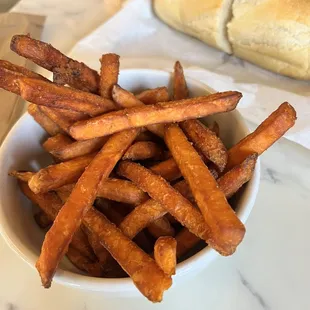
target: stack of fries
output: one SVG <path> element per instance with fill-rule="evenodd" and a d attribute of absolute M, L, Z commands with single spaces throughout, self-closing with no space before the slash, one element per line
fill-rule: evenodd
<path fill-rule="evenodd" d="M 58 264 L 65 255 L 75 266 L 91 276 L 100 277 L 122 277 L 129 275 L 138 289 L 152 302 L 161 302 L 163 294 L 172 284 L 171 276 L 175 274 L 176 264 L 199 243 L 203 242 L 225 256 L 233 254 L 244 237 L 245 228 L 227 201 L 251 178 L 257 158 L 261 154 L 295 124 L 296 112 L 288 103 L 283 103 L 252 133 L 228 150 L 219 137 L 220 128 L 216 123 L 209 128 L 202 124 L 198 118 L 235 109 L 242 96 L 240 92 L 230 91 L 194 98 L 188 98 L 188 91 L 181 63 L 175 62 L 172 99 L 166 87 L 146 90 L 138 94 L 133 94 L 117 85 L 119 70 L 119 56 L 114 54 L 102 55 L 100 74 L 81 63 L 67 57 L 50 45 L 23 35 L 17 35 L 12 38 L 11 49 L 18 54 L 53 72 L 53 82 L 33 72 L 5 61 L 0 61 L 0 87 L 17 94 L 31 102 L 28 111 L 50 136 L 43 144 L 43 148 L 53 157 L 55 163 L 36 172 L 11 171 L 11 175 L 17 178 L 24 194 L 41 209 L 35 216 L 36 223 L 47 231 L 36 266 L 45 289 L 50 286 Z"/>

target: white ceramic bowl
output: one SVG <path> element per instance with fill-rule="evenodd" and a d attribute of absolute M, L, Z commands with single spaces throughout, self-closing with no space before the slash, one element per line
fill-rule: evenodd
<path fill-rule="evenodd" d="M 34 221 L 31 203 L 22 195 L 14 178 L 8 176 L 8 172 L 14 169 L 20 170 L 37 169 L 50 163 L 50 157 L 42 150 L 41 143 L 46 138 L 46 134 L 27 112 L 14 126 L 6 138 L 1 148 L 0 155 L 0 222 L 1 234 L 8 244 L 15 252 L 20 257 L 33 268 L 39 255 L 42 242 L 44 237 L 43 232 L 39 229 Z M 89 277 L 84 275 L 72 266 L 68 261 L 64 260 L 60 265 L 54 278 L 55 282 L 84 289 L 124 295 L 138 291 L 129 278 L 119 279 L 106 279 Z M 171 76 L 168 72 L 146 69 L 131 69 L 121 71 L 118 84 L 127 89 L 133 91 L 138 91 L 143 89 L 169 85 L 171 81 Z M 228 148 L 246 135 L 248 131 L 238 111 L 231 112 L 204 118 L 206 122 L 216 120 L 220 126 L 221 137 Z M 178 265 L 174 283 L 193 275 L 198 271 L 206 267 L 218 255 L 211 247 L 207 247 Z M 258 160 L 252 179 L 245 187 L 237 202 L 236 212 L 240 219 L 245 222 L 251 211 L 258 191 L 260 175 L 260 165 Z M 187 81 L 191 96 L 205 95 L 214 91 L 198 81 L 187 79 Z M 40 280 L 38 275 L 38 284 Z"/>

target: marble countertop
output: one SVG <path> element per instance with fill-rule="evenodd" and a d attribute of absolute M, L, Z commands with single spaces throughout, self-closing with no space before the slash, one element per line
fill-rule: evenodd
<path fill-rule="evenodd" d="M 153 305 L 143 298 L 110 297 L 98 292 L 90 292 L 65 287 L 56 283 L 47 291 L 42 288 L 36 271 L 27 266 L 4 242 L 0 237 L 0 309 L 17 310 L 43 309 L 47 310 L 62 309 L 74 310 L 111 309 L 172 309 L 253 310 L 310 310 L 310 301 L 308 294 L 310 283 L 310 271 L 308 267 L 310 259 L 310 243 L 305 240 L 310 233 L 309 218 L 310 214 L 309 202 L 310 198 L 310 176 L 309 151 L 298 145 L 283 139 L 261 156 L 261 184 L 255 205 L 246 225 L 247 233 L 244 241 L 234 256 L 227 258 L 219 258 L 197 276 L 175 286 L 165 294 L 162 304 Z M 104 12 L 102 1 L 96 0 L 76 1 L 73 9 L 69 0 L 55 0 L 52 7 L 50 1 L 22 0 L 12 11 L 48 15 L 47 24 L 43 34 L 43 39 L 54 44 L 66 53 L 77 41 L 99 22 L 99 17 Z M 76 14 L 75 22 L 62 26 L 63 35 L 59 36 L 59 24 L 65 14 Z M 92 25 L 85 26 L 79 25 L 80 13 L 83 12 Z M 94 14 L 94 10 L 88 10 L 91 5 L 99 7 Z M 67 11 L 59 8 L 68 7 Z M 68 1 L 68 6 L 64 5 Z"/>

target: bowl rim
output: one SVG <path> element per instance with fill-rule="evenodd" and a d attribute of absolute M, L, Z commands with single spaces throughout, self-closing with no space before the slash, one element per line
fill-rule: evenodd
<path fill-rule="evenodd" d="M 64 285 L 94 291 L 117 292 L 123 292 L 136 290 L 135 286 L 130 278 L 97 278 L 65 270 L 59 268 L 56 272 L 53 281 Z M 7 227 L 3 219 L 2 202 L 0 199 L 0 233 L 9 247 L 25 262 L 34 269 L 37 258 L 25 245 L 20 242 L 9 227 Z M 214 250 L 207 246 L 189 258 L 178 264 L 177 263 L 176 274 L 174 277 L 174 282 L 178 278 L 193 271 L 194 269 L 201 268 L 199 261 L 206 266 L 215 258 L 220 255 Z M 257 194 L 260 180 L 260 159 L 258 158 L 252 178 L 247 185 L 247 194 L 245 198 L 242 202 L 243 208 L 236 213 L 244 224 L 251 213 Z M 6 151 L 12 138 L 18 132 L 19 128 L 27 119 L 31 117 L 26 111 L 13 126 L 5 138 L 0 149 L 0 162 Z M 137 71 L 141 73 L 154 75 L 155 74 L 171 76 L 171 72 L 163 70 L 136 68 L 130 68 L 128 69 L 121 69 L 120 72 L 133 73 L 137 73 Z M 233 112 L 241 128 L 245 135 L 250 133 L 239 111 L 236 108 Z M 217 92 L 198 80 L 188 77 L 185 78 L 189 81 L 208 92 L 212 93 Z"/>

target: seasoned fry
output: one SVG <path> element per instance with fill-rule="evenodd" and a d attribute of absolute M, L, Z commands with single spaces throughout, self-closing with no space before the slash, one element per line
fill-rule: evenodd
<path fill-rule="evenodd" d="M 249 155 L 254 153 L 261 154 L 280 138 L 284 135 L 284 133 L 294 125 L 297 118 L 296 116 L 296 112 L 292 106 L 289 103 L 285 102 L 280 105 L 278 109 L 273 112 L 266 120 L 259 125 L 255 131 L 244 138 L 230 149 L 229 148 L 228 155 L 228 161 L 226 169 L 227 170 L 240 163 Z"/>
<path fill-rule="evenodd" d="M 39 206 L 42 211 L 52 220 L 56 220 L 55 219 L 59 211 L 62 207 L 62 202 L 55 193 L 51 192 L 42 194 L 34 194 L 30 189 L 26 182 L 19 181 L 19 185 L 21 189 L 25 196 L 35 204 Z M 93 260 L 96 258 L 88 242 L 87 238 L 83 232 L 79 228 L 74 235 L 71 242 L 71 246 L 78 250 L 81 254 Z"/>
<path fill-rule="evenodd" d="M 154 302 L 158 302 L 162 300 L 163 292 L 171 286 L 172 282 L 170 277 L 164 274 L 152 258 L 144 252 L 133 242 L 122 233 L 115 225 L 108 221 L 106 217 L 99 212 L 92 208 L 87 213 L 84 218 L 84 222 L 88 229 L 99 235 L 100 241 L 132 279 L 134 283 L 144 296 Z"/>
<path fill-rule="evenodd" d="M 164 102 L 169 101 L 169 93 L 167 87 L 157 87 L 159 88 L 149 89 L 148 89 L 136 95 L 137 99 L 138 99 L 147 105 L 154 104 L 160 102 Z"/>
<path fill-rule="evenodd" d="M 90 154 L 100 149 L 104 144 L 107 141 L 108 137 L 99 137 L 97 138 L 80 141 L 76 141 L 70 144 L 64 146 L 60 148 L 56 148 L 49 151 L 55 157 L 62 161 L 66 161 L 74 158 Z"/>
<path fill-rule="evenodd" d="M 223 255 L 231 255 L 242 240 L 245 233 L 245 228 L 228 203 L 223 192 L 220 190 L 216 181 L 205 164 L 204 164 L 199 155 L 190 143 L 180 128 L 176 124 L 172 124 L 166 127 L 165 136 L 165 141 L 181 172 L 190 187 L 196 202 L 211 232 L 211 246 L 213 247 Z"/>
<path fill-rule="evenodd" d="M 173 236 L 175 235 L 175 231 L 173 227 L 170 224 L 169 220 L 165 217 L 160 217 L 162 218 L 159 218 L 150 224 L 149 224 L 147 228 L 150 233 L 156 238 L 158 238 L 164 236 Z"/>
<path fill-rule="evenodd" d="M 215 133 L 207 127 L 203 125 L 200 121 L 196 120 L 189 120 L 181 123 L 180 126 L 190 141 L 191 140 L 193 144 L 198 151 L 204 155 L 204 157 L 214 163 L 221 173 L 223 171 L 226 165 L 228 156 L 226 148 L 221 140 L 217 137 Z"/>
<path fill-rule="evenodd" d="M 149 196 L 159 203 L 161 208 L 166 209 L 183 225 L 199 237 L 209 242 L 209 231 L 200 212 L 191 205 L 189 201 L 178 192 L 167 182 L 163 178 L 138 164 L 126 161 L 122 161 L 119 165 L 118 170 L 117 170 L 120 175 L 126 177 L 132 181 L 143 190 L 149 194 Z M 160 217 L 164 215 L 165 210 L 162 210 Z"/>
<path fill-rule="evenodd" d="M 54 136 L 47 139 L 42 145 L 44 149 L 48 152 L 50 152 L 56 149 L 61 148 L 65 146 L 69 145 L 73 142 L 71 138 L 69 136 L 62 134 L 58 134 Z"/>
<path fill-rule="evenodd" d="M 210 95 L 177 101 L 163 102 L 153 105 L 143 106 L 139 106 L 110 113 L 87 120 L 78 122 L 73 125 L 70 130 L 71 136 L 78 140 L 83 140 L 111 134 L 123 130 L 131 128 L 147 126 L 152 124 L 182 121 L 188 119 L 205 116 L 217 113 L 233 110 L 242 96 L 241 93 L 229 91 Z"/>
<path fill-rule="evenodd" d="M 176 236 L 175 239 L 177 243 L 176 255 L 178 259 L 179 258 L 180 258 L 201 241 L 202 240 L 195 235 L 190 232 L 187 228 L 183 228 Z"/>
<path fill-rule="evenodd" d="M 55 123 L 48 117 L 42 112 L 36 104 L 30 104 L 28 107 L 28 112 L 34 119 L 49 135 L 53 136 L 59 133 L 63 133 L 63 130 Z"/>
<path fill-rule="evenodd" d="M 44 287 L 50 287 L 53 275 L 61 259 L 65 253 L 72 238 L 75 232 L 80 226 L 83 216 L 91 207 L 96 197 L 98 186 L 101 180 L 107 178 L 116 164 L 140 132 L 136 129 L 124 131 L 115 135 L 111 136 L 107 142 L 101 150 L 90 163 L 87 168 L 77 182 L 68 199 L 60 211 L 52 226 L 46 235 L 42 247 L 40 256 L 36 264 L 38 270 Z"/>
<path fill-rule="evenodd" d="M 130 181 L 113 178 L 110 179 L 102 180 L 99 186 L 97 196 L 111 200 L 134 205 L 137 205 L 145 201 L 150 197 L 145 193 L 131 182 Z"/>
<path fill-rule="evenodd" d="M 179 61 L 177 61 L 174 66 L 174 70 L 173 87 L 173 92 L 174 100 L 179 100 L 183 99 L 188 98 L 189 94 L 186 82 L 184 75 L 183 69 Z"/>
<path fill-rule="evenodd" d="M 165 153 L 163 149 L 157 144 L 153 142 L 149 141 L 145 141 L 143 142 L 136 142 L 132 145 L 129 148 L 126 152 L 123 157 L 124 161 L 126 159 L 135 161 L 138 160 L 143 160 L 153 158 L 151 159 L 158 160 L 162 159 L 165 157 Z"/>
<path fill-rule="evenodd" d="M 215 121 L 214 120 L 213 124 L 208 126 L 209 129 L 213 131 L 216 135 L 218 138 L 220 135 L 220 129 L 219 124 Z"/>
<path fill-rule="evenodd" d="M 59 108 L 82 112 L 93 116 L 117 109 L 111 100 L 103 98 L 93 94 L 62 86 L 58 86 L 48 82 L 36 79 L 28 78 L 19 79 L 20 92 L 21 96 L 26 100 L 36 104 L 55 108 Z"/>
<path fill-rule="evenodd" d="M 49 44 L 33 39 L 26 35 L 14 35 L 11 41 L 11 50 L 24 57 L 31 60 L 40 66 L 54 73 L 54 81 L 59 84 L 63 85 L 67 84 L 75 88 L 90 92 L 97 93 L 99 82 L 99 76 L 97 72 L 91 69 L 84 64 L 69 58 L 53 47 Z"/>
<path fill-rule="evenodd" d="M 79 251 L 72 247 L 69 247 L 69 248 L 66 254 L 67 257 L 74 266 L 83 271 L 94 277 L 101 277 L 103 272 L 101 266 L 98 262 L 94 262 L 89 259 L 89 258 L 85 257 L 79 253 Z"/>
<path fill-rule="evenodd" d="M 34 219 L 39 227 L 42 229 L 46 229 L 48 227 L 52 224 L 52 220 L 48 217 L 46 213 L 45 214 L 42 210 L 34 214 Z"/>
<path fill-rule="evenodd" d="M 54 190 L 64 185 L 72 183 L 78 180 L 81 175 L 85 169 L 94 158 L 95 154 L 91 154 L 79 157 L 66 162 L 58 163 L 60 164 L 51 165 L 38 171 L 29 181 L 29 186 L 34 193 L 44 193 L 49 191 Z"/>
<path fill-rule="evenodd" d="M 110 53 L 110 54 L 103 54 L 100 60 L 101 64 L 100 77 L 99 94 L 103 97 L 108 99 L 112 99 L 112 89 L 113 85 L 117 84 L 119 72 L 119 56 L 115 54 Z"/>
<path fill-rule="evenodd" d="M 166 237 L 161 237 L 157 239 L 154 248 L 154 257 L 156 262 L 164 272 L 166 274 L 170 276 L 171 276 L 175 274 L 176 266 L 176 256 L 177 240 L 172 237 L 164 236 Z"/>
<path fill-rule="evenodd" d="M 153 171 L 153 172 L 161 176 L 165 179 L 169 181 L 173 181 L 178 179 L 182 176 L 180 171 L 174 159 L 172 158 L 170 158 L 155 165 L 149 168 Z"/>

